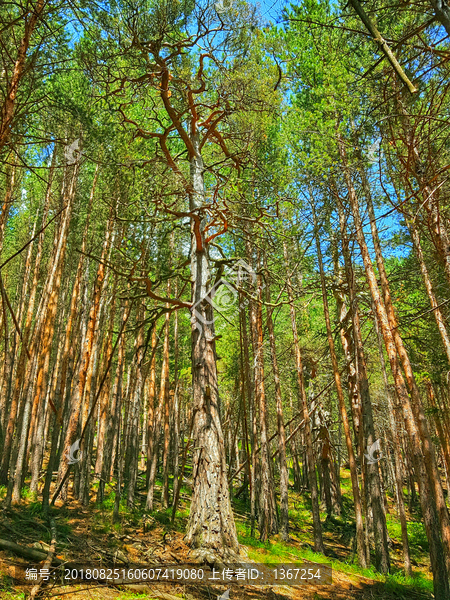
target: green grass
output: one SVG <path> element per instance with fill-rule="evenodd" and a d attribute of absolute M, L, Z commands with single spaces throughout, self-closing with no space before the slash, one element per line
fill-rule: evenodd
<path fill-rule="evenodd" d="M 4 574 L 0 574 L 0 592 L 12 592 L 14 588 L 13 585 L 13 578 L 8 575 Z"/>
<path fill-rule="evenodd" d="M 249 558 L 259 563 L 268 563 L 285 561 L 298 562 L 305 560 L 313 562 L 330 564 L 334 571 L 344 573 L 349 576 L 361 576 L 375 581 L 384 582 L 387 591 L 398 592 L 405 592 L 405 587 L 425 592 L 432 592 L 433 588 L 432 581 L 421 572 L 416 572 L 412 578 L 406 578 L 402 571 L 394 572 L 387 576 L 378 573 L 374 567 L 362 568 L 355 564 L 344 562 L 316 553 L 309 549 L 286 543 L 280 540 L 264 542 L 250 536 L 250 531 L 244 524 L 238 523 L 238 532 L 239 542 L 249 547 L 248 554 Z"/>
<path fill-rule="evenodd" d="M 311 505 L 309 497 L 295 492 L 290 492 L 291 543 L 285 543 L 277 536 L 265 543 L 250 535 L 249 512 L 249 501 L 243 497 L 233 500 L 233 508 L 237 516 L 236 525 L 240 544 L 247 546 L 249 558 L 259 563 L 308 561 L 331 564 L 333 569 L 350 577 L 364 577 L 383 584 L 388 592 L 403 594 L 409 589 L 428 593 L 432 591 L 432 580 L 426 569 L 429 563 L 427 537 L 419 515 L 409 515 L 408 529 L 411 557 L 423 565 L 422 571 L 415 567 L 413 578 L 406 578 L 402 569 L 394 565 L 392 573 L 384 577 L 372 567 L 363 570 L 355 562 L 355 557 L 349 546 L 355 532 L 350 474 L 341 469 L 341 487 L 343 498 L 343 516 L 326 519 L 326 513 L 321 513 L 324 537 L 348 547 L 348 551 L 341 549 L 332 557 L 314 553 L 311 517 Z M 102 535 L 114 530 L 120 532 L 125 528 L 142 527 L 142 520 L 147 518 L 148 528 L 159 527 L 169 530 L 185 531 L 189 514 L 189 501 L 180 501 L 173 527 L 171 523 L 172 509 L 145 511 L 145 500 L 142 495 L 137 497 L 135 506 L 127 507 L 125 496 L 120 500 L 120 522 L 112 523 L 112 515 L 115 499 L 114 484 L 107 487 L 103 501 L 92 514 L 92 530 Z M 401 526 L 391 500 L 388 500 L 391 510 L 386 516 L 389 535 L 396 543 L 401 543 Z M 41 504 L 33 501 L 24 489 L 24 495 L 29 501 L 21 507 L 21 516 L 33 519 L 41 512 Z M 17 600 L 23 596 L 13 595 L 13 591 L 5 581 L 0 583 L 1 599 L 6 593 L 8 600 Z M 59 534 L 69 534 L 70 528 L 60 514 L 56 524 Z M 399 566 L 402 561 L 401 550 L 397 545 L 392 555 Z M 142 597 L 142 594 L 127 593 L 120 598 L 126 599 Z M 47 534 L 43 531 L 40 538 L 47 542 Z M 189 491 L 183 488 L 182 495 L 187 496 Z M 161 487 L 161 482 L 157 481 L 157 492 Z M 0 496 L 6 492 L 4 486 L 0 491 Z"/>
<path fill-rule="evenodd" d="M 248 518 L 249 506 L 242 500 L 233 503 L 235 510 L 247 518 L 243 523 L 240 519 L 236 524 L 240 543 L 248 547 L 248 555 L 250 559 L 260 563 L 287 561 L 295 562 L 305 560 L 314 562 L 331 564 L 334 571 L 353 577 L 364 577 L 384 584 L 388 592 L 405 594 L 408 589 L 429 593 L 433 590 L 432 580 L 426 571 L 421 571 L 416 568 L 412 578 L 406 578 L 403 569 L 393 566 L 391 574 L 387 576 L 378 573 L 373 566 L 364 569 L 355 563 L 356 558 L 348 550 L 348 559 L 339 559 L 332 557 L 325 557 L 312 551 L 313 543 L 311 520 L 311 507 L 309 499 L 293 491 L 290 495 L 290 521 L 293 526 L 290 533 L 293 543 L 286 543 L 276 537 L 267 542 L 262 542 L 257 538 L 251 536 Z M 321 513 L 324 534 L 329 534 L 346 544 L 353 535 L 355 530 L 350 476 L 348 472 L 341 470 L 341 489 L 343 497 L 343 515 L 326 520 L 326 513 Z M 411 520 L 407 523 L 411 557 L 427 566 L 429 561 L 427 539 L 423 523 L 417 520 Z M 393 540 L 401 543 L 401 526 L 396 513 L 394 509 L 386 515 L 389 534 Z M 402 563 L 401 551 L 393 554 L 396 560 Z"/>
<path fill-rule="evenodd" d="M 8 575 L 0 574 L 0 600 L 25 600 L 26 596 L 24 592 L 16 592 L 14 589 L 14 579 Z"/>
<path fill-rule="evenodd" d="M 413 521 L 412 520 L 407 523 L 409 547 L 411 557 L 419 561 L 423 560 L 429 551 L 429 547 L 425 529 L 423 522 Z M 391 538 L 401 543 L 402 537 L 400 523 L 396 515 L 392 513 L 387 513 L 386 518 L 388 531 Z"/>
<path fill-rule="evenodd" d="M 151 511 L 145 510 L 145 501 L 143 497 L 132 507 L 127 506 L 127 500 L 125 494 L 121 499 L 119 510 L 120 521 L 113 524 L 112 517 L 115 501 L 115 493 L 114 486 L 110 485 L 110 490 L 105 492 L 103 501 L 97 505 L 98 510 L 93 517 L 93 530 L 100 534 L 108 533 L 113 530 L 120 533 L 124 526 L 134 528 L 132 527 L 141 528 L 143 520 L 146 521 L 146 528 L 149 529 L 156 526 L 161 526 L 168 530 L 178 530 L 182 531 L 185 529 L 189 515 L 189 507 L 180 502 L 175 515 L 174 524 L 171 523 L 172 515 L 172 507 L 165 509 Z M 157 479 L 155 488 L 162 487 L 162 482 Z M 187 495 L 187 490 L 183 493 Z"/>

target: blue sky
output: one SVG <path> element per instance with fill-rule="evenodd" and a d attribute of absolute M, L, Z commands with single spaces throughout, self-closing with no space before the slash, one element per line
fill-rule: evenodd
<path fill-rule="evenodd" d="M 263 18 L 263 21 L 268 20 L 275 22 L 280 17 L 283 7 L 291 3 L 286 0 L 262 0 L 258 2 L 250 2 L 259 8 L 259 11 Z"/>

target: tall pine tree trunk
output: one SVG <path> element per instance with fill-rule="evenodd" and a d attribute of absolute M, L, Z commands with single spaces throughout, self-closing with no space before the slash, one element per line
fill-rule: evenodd
<path fill-rule="evenodd" d="M 58 480 L 61 481 L 69 467 L 67 463 L 67 458 L 70 454 L 70 448 L 76 439 L 81 414 L 83 420 L 82 427 L 85 423 L 87 418 L 86 407 L 83 407 L 83 401 L 88 404 L 90 384 L 92 379 L 92 372 L 90 368 L 96 335 L 95 335 L 101 308 L 101 297 L 105 275 L 105 266 L 104 262 L 107 256 L 112 232 L 111 215 L 107 225 L 101 256 L 96 275 L 92 303 L 90 309 L 86 332 L 77 376 L 75 382 L 68 425 L 65 436 L 63 454 L 64 460 L 61 461 Z M 84 460 L 90 461 L 90 457 L 86 456 L 86 438 L 83 438 L 80 451 L 84 456 Z M 67 489 L 67 479 L 63 488 Z"/>
<path fill-rule="evenodd" d="M 148 408 L 147 417 L 147 453 L 146 476 L 146 482 L 147 488 L 149 484 L 152 460 L 153 455 L 155 451 L 154 444 L 155 418 L 156 378 L 156 352 L 157 342 L 156 321 L 154 321 L 152 325 L 151 344 L 151 355 L 150 364 L 147 387 Z"/>
<path fill-rule="evenodd" d="M 286 454 L 286 438 L 283 411 L 282 395 L 276 348 L 274 326 L 272 316 L 273 310 L 270 305 L 271 299 L 269 282 L 266 283 L 266 299 L 267 305 L 266 309 L 267 315 L 267 322 L 274 379 L 277 415 L 277 425 L 279 449 L 280 489 L 280 526 L 282 538 L 286 541 L 289 539 L 289 510 L 288 497 L 289 477 Z M 267 277 L 268 273 L 266 254 L 264 254 L 264 269 Z"/>
<path fill-rule="evenodd" d="M 284 257 L 287 273 L 288 271 L 287 284 L 287 288 L 293 337 L 297 376 L 300 405 L 303 412 L 306 447 L 308 477 L 311 496 L 313 522 L 314 544 L 314 551 L 324 553 L 324 546 L 322 534 L 322 525 L 320 519 L 320 512 L 318 488 L 316 474 L 314 454 L 312 443 L 312 432 L 303 375 L 303 367 L 296 320 L 293 291 L 291 281 L 287 246 L 284 241 L 283 246 Z"/>
<path fill-rule="evenodd" d="M 395 416 L 394 403 L 392 398 L 387 376 L 383 347 L 383 340 L 377 320 L 375 316 L 374 323 L 377 337 L 380 361 L 388 407 L 390 428 L 393 442 L 394 464 L 394 473 L 396 498 L 402 533 L 402 546 L 405 574 L 408 578 L 412 576 L 412 569 L 410 555 L 407 525 L 403 492 L 402 469 L 401 470 L 400 443 Z"/>
<path fill-rule="evenodd" d="M 6 93 L 0 111 L 0 152 L 7 143 L 10 135 L 14 119 L 17 101 L 17 95 L 21 81 L 27 72 L 26 61 L 32 36 L 48 2 L 45 0 L 37 0 L 37 2 L 27 2 L 25 13 L 22 18 L 24 18 L 24 29 L 22 38 L 19 43 L 16 59 L 15 59 L 11 77 L 7 85 Z"/>
<path fill-rule="evenodd" d="M 433 446 L 420 396 L 407 350 L 404 345 L 399 329 L 391 296 L 387 274 L 384 263 L 369 185 L 364 172 L 362 177 L 371 225 L 372 236 L 386 312 L 400 360 L 411 395 L 413 412 L 421 437 L 424 452 L 425 464 L 437 507 L 447 563 L 447 569 L 450 574 L 450 520 L 445 500 Z"/>
<path fill-rule="evenodd" d="M 22 482 L 26 467 L 26 447 L 28 439 L 32 440 L 39 404 L 47 387 L 47 381 L 55 320 L 58 303 L 62 272 L 67 245 L 67 241 L 74 202 L 79 168 L 79 162 L 72 168 L 67 170 L 65 174 L 63 201 L 66 207 L 62 215 L 57 237 L 57 241 L 43 296 L 38 314 L 38 321 L 35 327 L 35 340 L 40 342 L 33 344 L 33 350 L 38 350 L 36 371 L 33 377 L 27 378 L 29 395 L 35 387 L 34 397 L 30 407 L 27 406 L 26 417 L 21 434 L 21 442 L 14 477 L 14 486 L 12 498 L 13 503 L 19 503 Z M 36 474 L 41 451 L 39 447 L 34 454 L 34 482 L 33 490 L 36 491 L 37 479 Z M 37 440 L 40 446 L 43 440 Z"/>
<path fill-rule="evenodd" d="M 3 445 L 3 449 L 0 467 L 0 484 L 5 484 L 7 480 L 7 476 L 10 460 L 14 429 L 16 425 L 16 420 L 19 408 L 20 398 L 23 381 L 26 376 L 27 359 L 26 347 L 29 341 L 38 285 L 43 250 L 44 236 L 44 232 L 41 232 L 38 239 L 37 249 L 34 264 L 33 280 L 32 281 L 23 331 L 23 342 L 19 356 L 18 362 L 15 375 L 15 381 L 12 390 L 12 397 L 9 409 L 9 415 Z M 51 191 L 53 180 L 56 157 L 56 152 L 54 152 L 52 158 L 44 203 L 42 219 L 42 225 L 46 223 L 51 195 Z M 36 337 L 34 343 L 38 343 Z"/>
<path fill-rule="evenodd" d="M 352 443 L 349 423 L 347 413 L 337 357 L 331 325 L 328 300 L 319 233 L 315 212 L 313 212 L 314 218 L 315 236 L 321 283 L 325 322 L 330 353 L 341 418 L 344 429 L 344 433 L 348 455 L 354 502 L 356 526 L 356 539 L 358 562 L 360 566 L 365 568 L 367 566 L 361 501 L 358 478 L 356 461 Z"/>
<path fill-rule="evenodd" d="M 259 514 L 259 524 L 260 540 L 267 541 L 273 533 L 278 533 L 278 528 L 275 499 L 271 456 L 268 435 L 268 427 L 267 404 L 265 389 L 263 324 L 262 313 L 262 280 L 259 273 L 256 280 L 257 296 L 257 301 L 252 312 L 252 326 L 254 353 L 255 401 L 259 406 L 260 459 Z M 260 269 L 258 250 L 257 261 L 257 268 Z"/>
<path fill-rule="evenodd" d="M 194 437 L 193 464 L 193 491 L 189 522 L 185 541 L 198 551 L 199 558 L 206 553 L 222 555 L 239 553 L 239 547 L 229 494 L 224 444 L 219 411 L 219 400 L 213 315 L 210 294 L 211 278 L 209 265 L 208 248 L 205 241 L 205 223 L 202 208 L 205 202 L 204 179 L 204 166 L 200 151 L 199 137 L 197 131 L 191 131 L 190 140 L 195 152 L 190 157 L 192 191 L 190 195 L 190 211 L 199 216 L 191 218 L 191 241 L 192 321 L 192 361 Z"/>
<path fill-rule="evenodd" d="M 407 219 L 407 224 L 412 240 L 417 259 L 418 260 L 423 280 L 432 309 L 433 314 L 442 340 L 449 364 L 450 364 L 450 341 L 443 315 L 439 307 L 439 304 L 436 298 L 430 276 L 425 261 L 420 241 L 420 236 L 414 221 L 411 219 Z"/>
<path fill-rule="evenodd" d="M 165 317 L 163 351 L 163 356 L 160 381 L 160 388 L 158 404 L 154 411 L 154 415 L 152 433 L 152 449 L 150 466 L 147 491 L 146 509 L 150 511 L 154 509 L 154 490 L 159 454 L 159 448 L 161 436 L 161 425 L 164 409 L 166 405 L 166 395 L 168 394 L 169 372 L 169 325 L 170 313 L 166 313 Z"/>
<path fill-rule="evenodd" d="M 396 346 L 392 334 L 388 318 L 379 289 L 373 266 L 365 239 L 356 193 L 353 186 L 348 168 L 344 142 L 338 133 L 338 147 L 341 158 L 356 230 L 357 239 L 363 260 L 367 280 L 382 333 L 398 395 L 402 405 L 405 423 L 410 439 L 410 445 L 412 452 L 419 483 L 421 503 L 429 543 L 431 563 L 433 574 L 434 589 L 436 600 L 443 600 L 449 597 L 450 592 L 443 544 L 439 534 L 440 530 L 435 500 L 428 491 L 433 484 L 428 479 L 424 466 L 424 459 L 421 449 L 421 438 L 415 422 L 407 389 L 398 363 Z"/>

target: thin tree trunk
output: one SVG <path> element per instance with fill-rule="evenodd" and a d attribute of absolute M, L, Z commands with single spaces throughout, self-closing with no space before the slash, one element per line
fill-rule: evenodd
<path fill-rule="evenodd" d="M 12 502 L 17 504 L 20 500 L 20 495 L 22 479 L 25 472 L 25 447 L 28 439 L 32 439 L 39 404 L 42 399 L 44 390 L 46 390 L 49 367 L 51 347 L 54 329 L 54 325 L 58 303 L 62 272 L 67 245 L 67 241 L 75 196 L 76 185 L 78 177 L 79 162 L 71 169 L 70 182 L 64 195 L 63 200 L 67 207 L 61 218 L 61 223 L 58 233 L 58 240 L 47 282 L 46 287 L 48 301 L 45 305 L 45 316 L 42 326 L 42 330 L 38 327 L 39 338 L 40 342 L 39 353 L 37 357 L 37 365 L 36 374 L 33 380 L 28 379 L 31 384 L 29 390 L 33 388 L 35 382 L 35 390 L 29 422 L 30 430 L 21 432 L 24 437 L 18 459 L 15 472 L 15 483 L 13 491 Z M 42 451 L 40 446 L 43 440 L 37 439 L 38 447 L 34 453 L 33 470 L 34 474 L 32 492 L 37 492 L 37 479 L 36 474 L 39 468 L 38 462 Z M 37 350 L 37 344 L 34 349 Z"/>
<path fill-rule="evenodd" d="M 97 453 L 94 474 L 99 479 L 103 470 L 104 452 L 106 439 L 107 423 L 108 419 L 107 415 L 111 389 L 111 370 L 110 368 L 101 394 L 99 406 L 97 445 Z M 111 359 L 113 346 L 112 342 L 114 329 L 116 306 L 117 277 L 115 274 L 113 285 L 110 311 L 109 316 L 109 324 L 107 337 L 105 345 L 104 359 L 103 363 L 105 367 Z"/>
<path fill-rule="evenodd" d="M 354 287 L 353 273 L 349 251 L 343 210 L 338 201 L 343 251 L 348 285 L 349 289 L 353 335 L 356 353 L 356 369 L 362 421 L 362 425 L 358 432 L 358 438 L 364 489 L 364 497 L 366 504 L 366 525 L 372 522 L 375 541 L 375 559 L 377 569 L 384 573 L 389 571 L 390 565 L 387 530 L 384 512 L 380 478 L 377 464 L 364 460 L 364 447 L 370 448 L 376 441 L 368 379 L 359 316 L 358 305 Z"/>
<path fill-rule="evenodd" d="M 125 355 L 125 341 L 123 334 L 119 341 L 119 346 L 115 377 L 111 395 L 110 409 L 108 413 L 106 432 L 106 441 L 104 447 L 104 457 L 101 477 L 97 494 L 96 503 L 103 502 L 105 490 L 105 485 L 111 480 L 111 471 L 114 467 L 115 448 L 117 444 L 117 438 L 120 437 L 117 427 L 120 422 L 120 417 L 122 390 L 122 383 Z M 123 327 L 127 317 L 127 302 L 122 310 L 121 321 Z"/>
<path fill-rule="evenodd" d="M 7 89 L 0 113 L 0 152 L 7 142 L 12 128 L 17 100 L 17 94 L 22 80 L 26 72 L 26 59 L 30 44 L 31 38 L 38 22 L 41 18 L 45 7 L 47 3 L 46 0 L 37 0 L 36 3 L 27 2 L 27 9 L 25 17 L 24 30 L 23 36 L 20 42 L 11 78 L 8 84 Z"/>
<path fill-rule="evenodd" d="M 348 455 L 354 502 L 356 526 L 356 539 L 358 562 L 360 566 L 364 568 L 367 566 L 364 533 L 364 528 L 356 462 L 355 456 L 352 443 L 349 423 L 346 408 L 336 351 L 332 332 L 328 300 L 319 233 L 315 212 L 313 212 L 317 253 L 321 282 L 324 313 L 328 341 L 336 389 L 338 397 L 339 407 L 344 433 Z"/>
<path fill-rule="evenodd" d="M 390 48 L 386 41 L 381 35 L 374 22 L 370 18 L 358 0 L 350 0 L 350 4 L 351 4 L 369 32 L 373 37 L 399 77 L 411 93 L 416 93 L 418 90 L 409 79 Z"/>
<path fill-rule="evenodd" d="M 383 349 L 383 340 L 377 320 L 375 316 L 374 321 L 377 337 L 380 361 L 388 407 L 390 425 L 393 442 L 394 464 L 394 480 L 397 504 L 401 527 L 402 537 L 402 546 L 405 574 L 408 577 L 412 577 L 412 569 L 410 555 L 406 515 L 403 494 L 403 487 L 399 440 L 394 407 L 387 376 L 386 367 Z"/>
<path fill-rule="evenodd" d="M 4 200 L 3 201 L 2 210 L 0 214 L 0 257 L 3 249 L 4 239 L 4 235 L 10 212 L 11 207 L 13 202 L 13 195 L 15 187 L 16 173 L 16 168 L 12 166 L 11 170 L 7 168 L 7 187 Z"/>
<path fill-rule="evenodd" d="M 155 413 L 156 381 L 156 348 L 157 342 L 156 325 L 156 321 L 154 321 L 152 326 L 151 349 L 151 358 L 148 382 L 148 402 L 147 425 L 147 454 L 146 477 L 146 484 L 148 489 L 153 455 L 156 451 L 154 446 L 155 422 Z"/>
<path fill-rule="evenodd" d="M 270 451 L 270 445 L 267 431 L 268 427 L 267 404 L 265 389 L 263 325 L 262 316 L 262 276 L 258 274 L 256 283 L 258 299 L 252 313 L 252 329 L 254 340 L 255 384 L 255 399 L 258 404 L 259 410 L 260 453 L 260 478 L 259 501 L 259 524 L 260 540 L 267 541 L 271 535 L 278 532 L 278 527 L 274 491 L 274 487 Z M 257 265 L 259 271 L 259 252 L 258 250 Z"/>
<path fill-rule="evenodd" d="M 250 424 L 252 424 L 251 414 L 252 392 L 249 369 L 249 354 L 246 313 L 242 294 L 239 295 L 240 305 L 239 314 L 240 336 L 240 353 L 241 367 L 242 397 L 244 426 L 245 446 L 247 458 L 247 463 L 248 479 L 250 495 L 250 518 L 251 536 L 254 537 L 255 519 L 255 505 L 254 478 L 256 454 L 256 450 L 248 423 L 248 418 L 250 418 Z M 248 413 L 247 410 L 246 399 L 248 399 Z"/>
<path fill-rule="evenodd" d="M 173 411 L 174 422 L 173 429 L 173 455 L 174 459 L 173 464 L 173 496 L 174 500 L 178 493 L 179 463 L 180 441 L 179 443 L 180 433 L 180 410 L 181 412 L 180 395 L 179 366 L 179 334 L 178 311 L 175 311 L 174 318 L 174 388 Z M 178 286 L 176 282 L 175 294 L 178 298 Z"/>
<path fill-rule="evenodd" d="M 139 447 L 139 425 L 143 387 L 143 375 L 144 345 L 144 328 L 141 324 L 136 340 L 135 367 L 131 372 L 133 379 L 132 393 L 130 394 L 131 410 L 130 420 L 129 439 L 127 446 L 126 462 L 127 468 L 127 488 L 128 486 L 127 503 L 131 508 L 134 504 L 134 498 L 138 469 Z M 144 313 L 141 306 L 138 316 L 138 321 L 143 322 Z"/>
<path fill-rule="evenodd" d="M 289 511 L 288 496 L 289 476 L 286 455 L 286 439 L 283 412 L 283 408 L 281 387 L 276 348 L 274 327 L 272 317 L 273 308 L 270 305 L 271 300 L 270 293 L 270 286 L 268 282 L 266 285 L 266 297 L 267 307 L 266 312 L 267 318 L 267 322 L 274 379 L 277 415 L 277 423 L 279 450 L 280 488 L 280 526 L 282 538 L 286 541 L 289 539 Z M 264 252 L 264 270 L 268 278 L 267 258 Z"/>
<path fill-rule="evenodd" d="M 398 395 L 403 408 L 405 423 L 410 439 L 410 445 L 415 463 L 419 484 L 422 509 L 428 537 L 436 600 L 445 600 L 450 594 L 443 543 L 439 535 L 440 531 L 435 501 L 429 493 L 429 487 L 433 485 L 426 476 L 421 448 L 421 438 L 415 422 L 406 386 L 398 364 L 396 346 L 392 334 L 387 314 L 382 299 L 365 239 L 357 198 L 351 180 L 347 162 L 344 144 L 338 133 L 338 147 L 341 158 L 356 230 L 357 241 L 361 251 L 367 280 L 375 307 L 387 352 Z"/>
<path fill-rule="evenodd" d="M 291 324 L 293 335 L 294 347 L 300 403 L 303 411 L 305 440 L 308 465 L 308 475 L 311 497 L 314 535 L 314 551 L 324 553 L 324 546 L 322 534 L 322 527 L 320 519 L 320 514 L 318 490 L 313 449 L 312 444 L 312 437 L 309 413 L 303 376 L 303 368 L 301 352 L 299 343 L 292 287 L 290 275 L 287 276 L 287 288 L 290 310 Z M 283 246 L 284 258 L 288 274 L 289 272 L 289 266 L 287 246 L 284 241 Z"/>
<path fill-rule="evenodd" d="M 5 427 L 6 414 L 10 408 L 9 404 L 13 404 L 13 411 L 14 417 L 12 421 L 13 424 L 17 409 L 17 405 L 10 401 L 10 397 L 14 371 L 14 351 L 8 352 L 7 317 L 7 307 L 6 298 L 2 283 L 2 311 L 0 314 L 0 332 L 3 326 L 5 333 L 5 345 L 4 350 L 5 356 L 0 383 L 0 447 L 5 448 L 6 443 L 8 448 L 7 453 L 7 457 L 3 457 L 6 464 L 8 464 L 10 451 L 11 437 L 4 441 L 6 436 Z M 6 191 L 0 215 L 0 255 L 1 257 L 3 247 L 5 231 L 13 201 L 13 194 L 15 186 L 16 167 L 7 170 L 7 176 Z M 32 248 L 33 244 L 31 243 L 27 254 L 23 292 L 28 284 L 28 278 Z M 0 465 L 0 483 L 6 483 L 6 474 L 3 474 Z M 25 294 L 22 293 L 21 309 L 25 300 Z M 32 236 L 33 238 L 37 220 L 35 219 Z M 18 321 L 21 324 L 21 313 L 19 310 Z"/>
<path fill-rule="evenodd" d="M 248 326 L 245 308 L 246 304 L 241 293 L 240 298 L 240 318 L 243 347 L 244 369 L 244 373 L 248 399 L 249 415 L 251 425 L 250 430 L 251 456 L 250 455 L 251 467 L 250 511 L 250 516 L 251 538 L 255 537 L 255 532 L 257 512 L 256 500 L 258 491 L 260 467 L 259 454 L 257 454 L 257 437 L 258 432 L 257 421 L 257 412 L 258 414 L 257 399 L 254 386 L 251 385 L 250 360 L 250 342 L 252 347 L 254 357 L 256 352 L 254 335 L 251 334 L 249 339 L 248 327 L 252 327 L 254 307 L 254 303 L 251 299 L 248 304 Z M 250 239 L 251 230 L 247 234 L 245 245 L 248 264 L 253 264 L 253 254 Z M 250 292 L 250 282 L 247 282 L 247 292 Z M 253 362 L 253 371 L 256 367 L 255 360 Z"/>
<path fill-rule="evenodd" d="M 25 456 L 28 430 L 31 416 L 31 391 L 28 387 L 28 392 L 24 396 L 16 428 L 17 432 L 11 454 L 10 465 L 11 471 L 7 490 L 6 505 L 8 509 L 12 502 L 17 503 L 20 501 L 20 493 L 22 485 L 22 467 Z M 37 362 L 36 358 L 30 361 L 30 376 L 35 373 Z M 16 497 L 13 501 L 13 494 L 17 489 Z"/>
<path fill-rule="evenodd" d="M 447 4 L 445 0 L 429 0 L 435 12 L 436 17 L 447 31 L 447 35 L 450 36 L 450 8 L 448 4 Z"/>
<path fill-rule="evenodd" d="M 165 316 L 163 351 L 163 357 L 161 371 L 159 399 L 154 418 L 151 462 L 147 492 L 146 509 L 150 511 L 154 510 L 154 488 L 158 462 L 158 453 L 161 436 L 161 425 L 164 411 L 168 401 L 167 401 L 169 381 L 169 331 L 170 314 L 168 311 Z"/>
<path fill-rule="evenodd" d="M 364 172 L 361 172 L 371 225 L 372 235 L 385 306 L 388 320 L 390 325 L 397 351 L 411 395 L 413 412 L 422 441 L 424 458 L 429 480 L 436 502 L 447 564 L 447 569 L 450 574 L 450 520 L 443 492 L 435 455 L 422 403 L 409 357 L 400 333 L 391 297 L 388 279 L 383 258 L 369 185 Z"/>
<path fill-rule="evenodd" d="M 436 403 L 433 387 L 431 381 L 427 380 L 425 382 L 426 384 L 429 402 L 434 414 L 434 419 L 439 439 L 441 445 L 444 458 L 445 465 L 447 473 L 450 473 L 450 445 L 449 438 L 443 428 L 439 410 Z"/>
<path fill-rule="evenodd" d="M 439 304 L 436 298 L 431 280 L 428 271 L 421 246 L 419 234 L 413 220 L 407 219 L 408 228 L 412 239 L 414 248 L 421 272 L 424 283 L 433 311 L 432 311 L 440 334 L 449 363 L 450 363 L 450 339 L 447 330 L 442 312 L 439 307 Z"/>
<path fill-rule="evenodd" d="M 168 508 L 170 504 L 169 501 L 169 459 L 170 437 L 170 414 L 171 408 L 169 370 L 169 352 L 170 330 L 170 313 L 166 313 L 166 332 L 163 351 L 163 362 L 166 366 L 164 377 L 165 379 L 164 384 L 165 388 L 164 399 L 164 439 L 162 460 L 163 466 L 162 496 L 161 498 L 163 507 Z M 167 286 L 167 295 L 170 296 L 171 287 L 169 279 Z"/>
<path fill-rule="evenodd" d="M 38 284 L 43 250 L 44 232 L 40 232 L 35 260 L 33 278 L 32 282 L 23 332 L 23 342 L 19 356 L 9 413 L 8 423 L 7 424 L 0 467 L 0 484 L 7 482 L 7 476 L 9 465 L 14 429 L 16 422 L 17 412 L 19 408 L 20 396 L 23 380 L 27 381 L 26 375 L 27 359 L 26 347 L 28 343 L 30 335 Z M 56 161 L 56 152 L 54 152 L 52 158 L 45 198 L 43 210 L 42 223 L 45 224 L 47 217 L 51 195 L 51 191 Z M 37 336 L 34 341 L 33 346 L 37 343 Z"/>
<path fill-rule="evenodd" d="M 101 296 L 105 274 L 105 266 L 104 261 L 108 253 L 112 230 L 111 221 L 111 216 L 108 223 L 100 261 L 98 266 L 94 289 L 93 297 L 89 315 L 86 334 L 82 350 L 79 368 L 73 394 L 71 410 L 68 426 L 66 431 L 63 454 L 65 458 L 70 455 L 70 448 L 75 441 L 79 425 L 80 413 L 83 420 L 82 426 L 84 426 L 87 416 L 86 410 L 82 411 L 83 399 L 88 386 L 89 388 L 92 377 L 92 372 L 89 367 L 92 359 L 92 354 L 94 349 L 95 333 L 99 317 L 101 301 Z M 66 461 L 61 461 L 59 472 L 59 480 L 60 482 L 67 468 Z M 85 451 L 86 441 L 84 437 L 80 449 L 85 456 L 85 460 L 87 459 Z M 85 402 L 89 402 L 89 396 L 86 397 Z"/>

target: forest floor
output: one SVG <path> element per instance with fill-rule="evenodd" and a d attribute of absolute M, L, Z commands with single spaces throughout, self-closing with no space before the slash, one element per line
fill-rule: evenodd
<path fill-rule="evenodd" d="M 392 544 L 392 573 L 385 578 L 372 569 L 361 570 L 353 564 L 354 523 L 351 518 L 350 492 L 346 488 L 348 474 L 343 472 L 344 516 L 328 519 L 323 515 L 326 558 L 312 552 L 312 532 L 309 506 L 303 495 L 294 492 L 290 493 L 290 541 L 285 543 L 277 536 L 265 544 L 251 537 L 247 502 L 240 499 L 233 502 L 237 528 L 245 563 L 311 562 L 332 564 L 334 582 L 330 585 L 280 586 L 245 586 L 234 584 L 230 588 L 230 600 L 349 600 L 432 599 L 432 587 L 425 535 L 419 515 L 410 515 L 408 527 L 415 578 L 407 580 L 402 576 L 401 534 L 394 508 L 388 505 L 387 521 Z M 87 507 L 70 497 L 66 504 L 55 507 L 52 511 L 57 533 L 56 557 L 72 563 L 90 562 L 109 566 L 114 560 L 126 565 L 184 564 L 192 562 L 189 549 L 182 540 L 189 512 L 189 490 L 184 487 L 173 527 L 170 522 L 170 510 L 157 510 L 149 514 L 137 505 L 145 503 L 145 492 L 138 492 L 134 511 L 121 506 L 119 523 L 112 523 L 114 492 L 110 492 L 100 507 L 93 502 Z M 214 600 L 228 589 L 223 585 L 154 585 L 98 586 L 83 584 L 63 587 L 48 586 L 42 588 L 40 597 L 58 600 L 136 600 L 140 598 L 150 600 Z M 42 517 L 41 504 L 25 497 L 22 504 L 9 510 L 1 509 L 0 538 L 12 541 L 24 547 L 45 549 L 51 537 L 48 521 Z M 8 551 L 0 551 L 0 600 L 21 600 L 29 595 L 31 587 L 25 580 L 25 570 L 30 567 L 40 568 L 42 564 L 31 562 Z"/>

